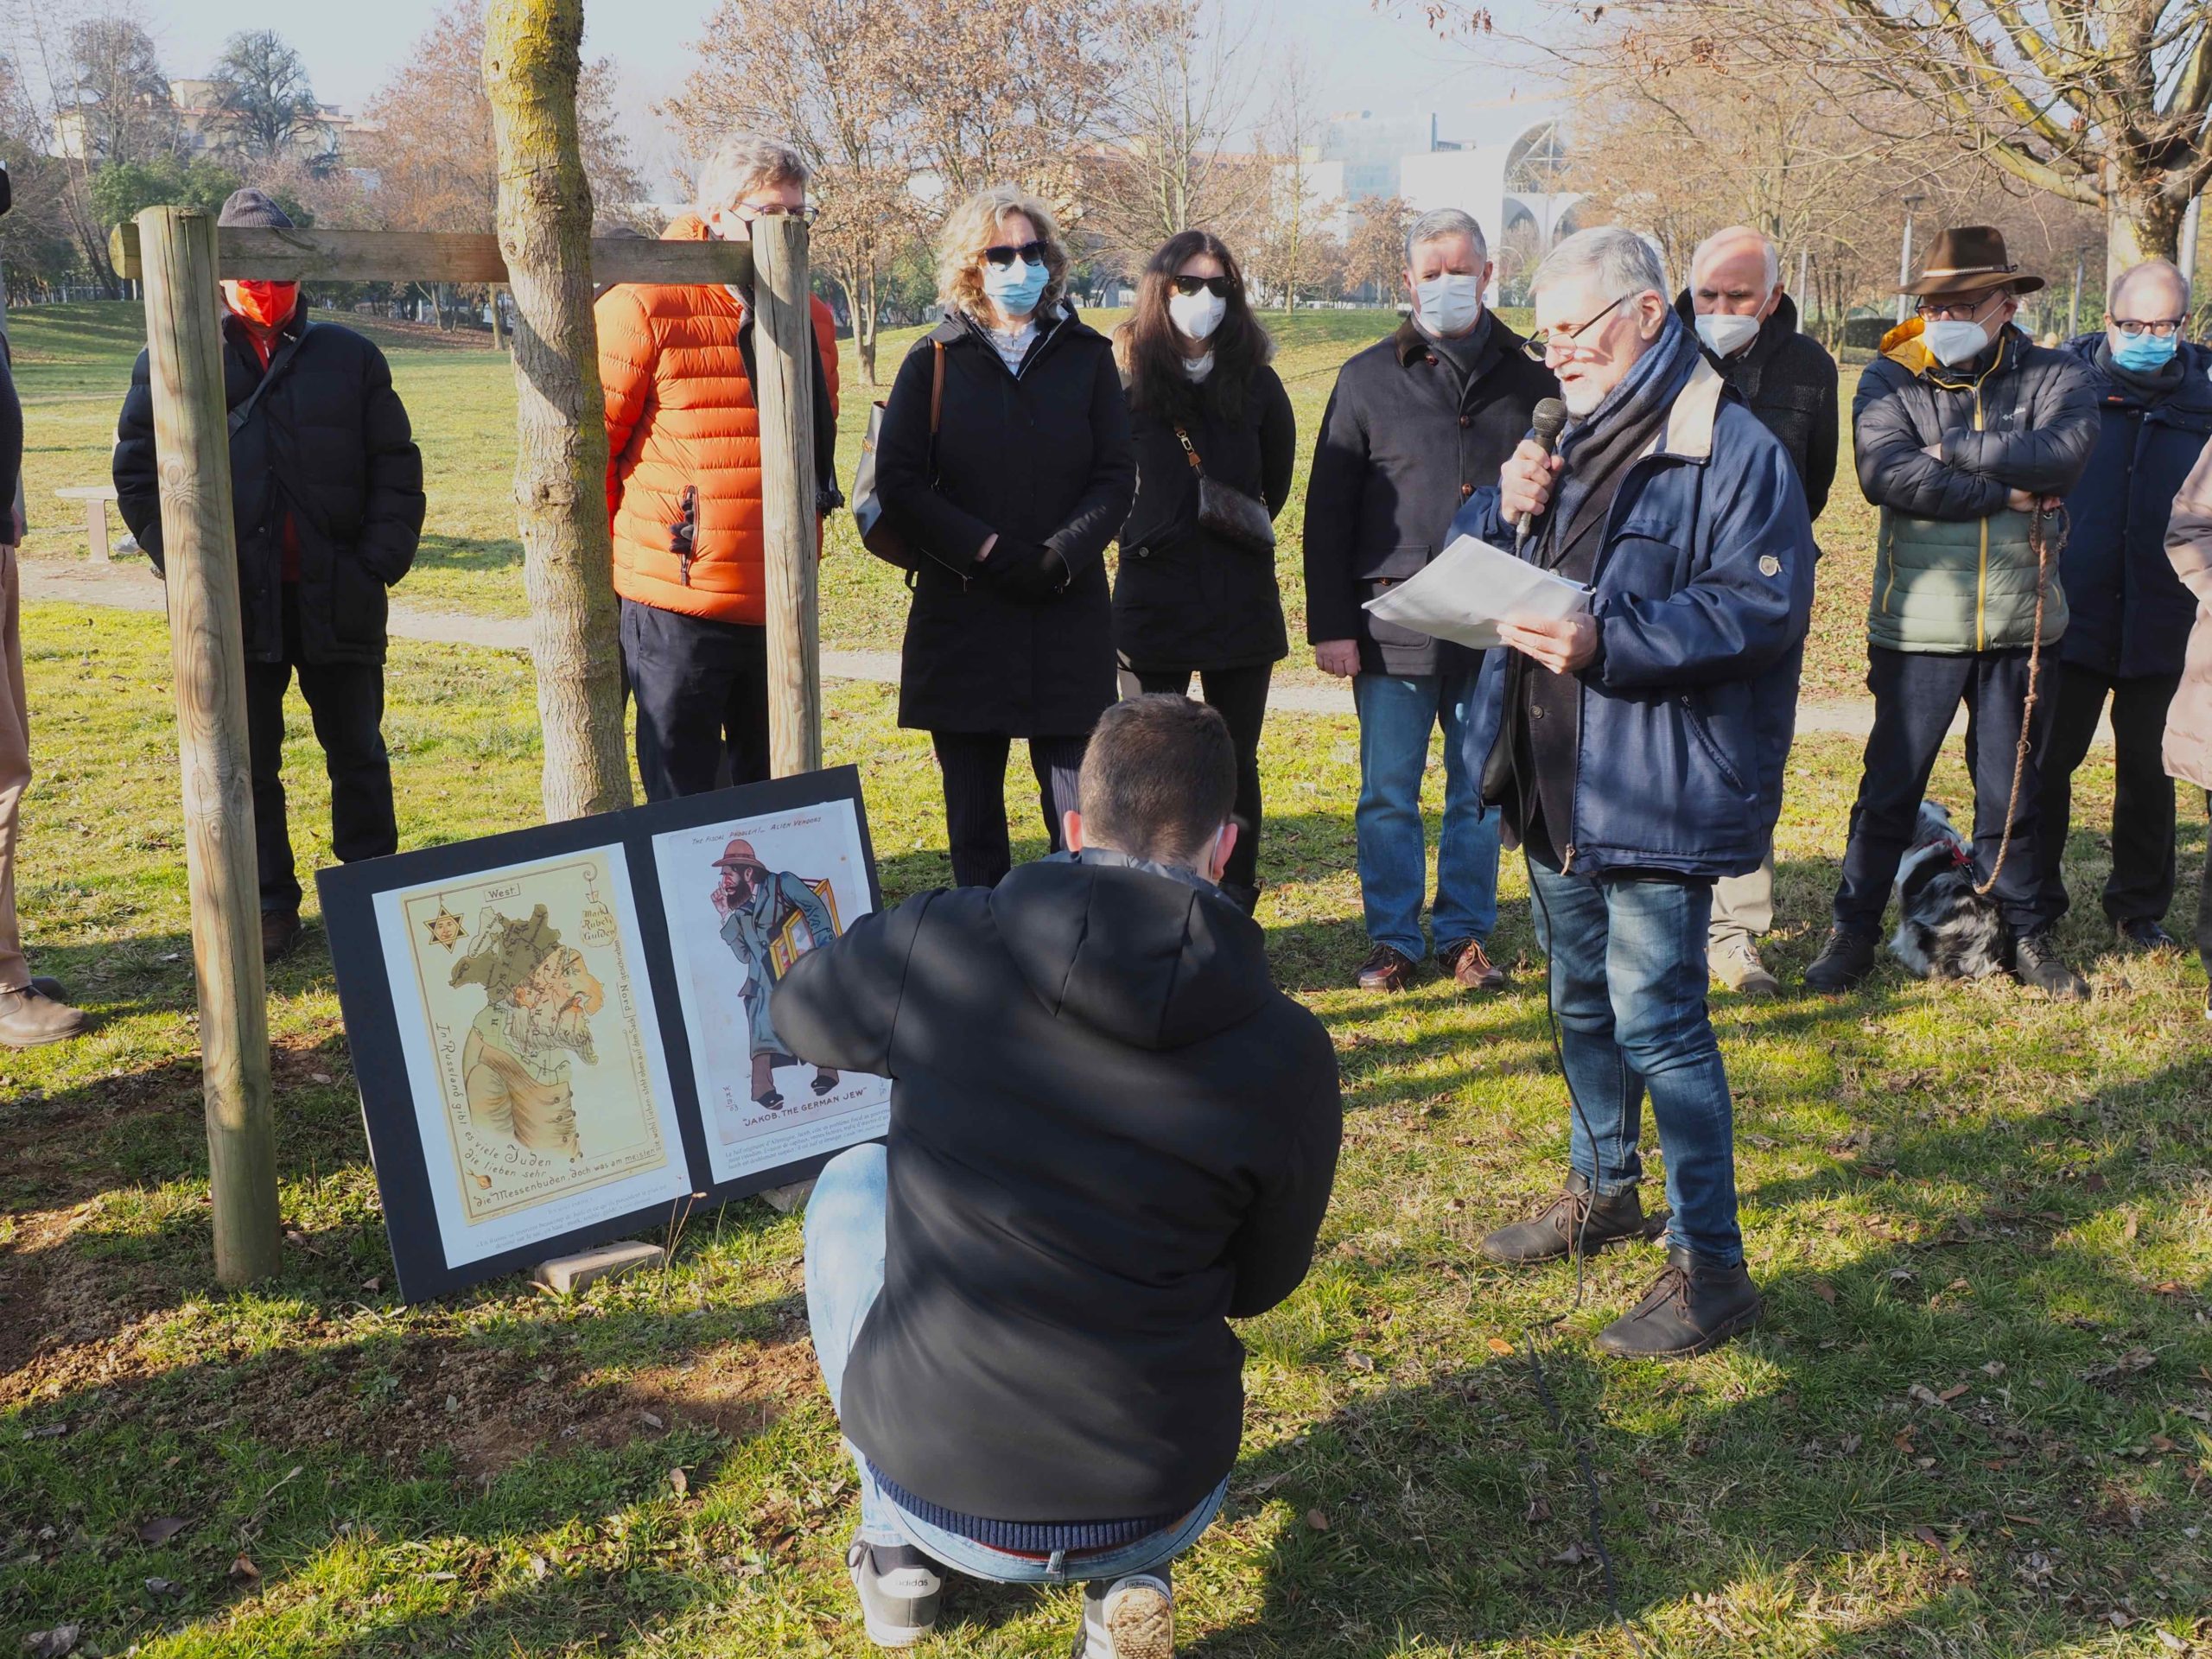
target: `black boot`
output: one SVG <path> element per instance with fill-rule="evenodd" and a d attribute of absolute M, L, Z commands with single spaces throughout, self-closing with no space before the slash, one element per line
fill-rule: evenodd
<path fill-rule="evenodd" d="M 1635 1307 L 1606 1327 L 1597 1338 L 1602 1352 L 1623 1358 L 1685 1358 L 1706 1352 L 1753 1324 L 1762 1313 L 1762 1301 L 1743 1264 L 1725 1265 L 1680 1246 L 1669 1247 L 1668 1266 Z"/>
<path fill-rule="evenodd" d="M 1838 925 L 1832 928 L 1821 952 L 1803 974 L 1803 982 L 1808 989 L 1823 993 L 1839 993 L 1854 989 L 1872 974 L 1876 964 L 1877 942 L 1873 936 Z"/>
<path fill-rule="evenodd" d="M 1480 1242 L 1480 1252 L 1493 1262 L 1519 1264 L 1550 1260 L 1581 1250 L 1593 1253 L 1617 1241 L 1650 1236 L 1650 1224 L 1642 1212 L 1638 1191 L 1633 1186 L 1616 1196 L 1593 1196 L 1586 1177 L 1570 1171 L 1564 1190 L 1534 1216 L 1492 1231 Z"/>
<path fill-rule="evenodd" d="M 2058 950 L 2052 930 L 2045 929 L 2018 937 L 2014 950 L 2014 975 L 2019 982 L 2055 1001 L 2087 1001 L 2092 994 L 2088 982 L 2064 961 Z"/>

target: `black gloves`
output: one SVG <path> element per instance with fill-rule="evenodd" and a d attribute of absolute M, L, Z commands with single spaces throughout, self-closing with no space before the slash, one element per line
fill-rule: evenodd
<path fill-rule="evenodd" d="M 1052 598 L 1065 588 L 1071 575 L 1064 560 L 1057 551 L 1041 543 L 1017 540 L 1001 535 L 982 567 L 983 577 L 1014 596 L 1034 602 Z"/>

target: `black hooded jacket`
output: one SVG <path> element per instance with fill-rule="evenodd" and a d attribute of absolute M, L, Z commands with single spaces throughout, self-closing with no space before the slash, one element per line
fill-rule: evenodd
<path fill-rule="evenodd" d="M 1804 486 L 1810 516 L 1817 521 L 1827 501 L 1837 467 L 1840 442 L 1839 372 L 1834 358 L 1816 340 L 1801 332 L 1795 300 L 1785 293 L 1749 346 L 1725 360 L 1706 353 L 1725 379 L 1784 445 Z M 1694 327 L 1695 311 L 1691 292 L 1686 289 L 1678 297 L 1675 308 L 1687 327 Z"/>
<path fill-rule="evenodd" d="M 1052 861 L 1018 868 L 996 888 L 933 892 L 863 919 L 830 946 L 805 956 L 778 987 L 771 1014 L 785 1047 L 811 1063 L 892 1077 L 885 1278 L 849 1359 L 841 1402 L 843 1433 L 903 1491 L 961 1516 L 1047 1524 L 1180 1516 L 1211 1491 L 1233 1466 L 1243 1427 L 1242 1344 L 1226 1322 L 1273 1307 L 1304 1279 L 1331 1189 L 1342 1126 L 1337 1061 L 1324 1027 L 1273 984 L 1260 927 L 1224 899 L 1142 869 Z"/>

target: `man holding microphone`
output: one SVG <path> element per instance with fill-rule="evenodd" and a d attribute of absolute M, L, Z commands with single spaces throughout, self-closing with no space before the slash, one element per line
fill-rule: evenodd
<path fill-rule="evenodd" d="M 1555 454 L 1530 437 L 1504 465 L 1497 487 L 1477 491 L 1452 528 L 1504 546 L 1528 524 L 1523 556 L 1592 590 L 1587 609 L 1566 619 L 1510 621 L 1485 667 L 1475 719 L 1496 735 L 1483 776 L 1484 798 L 1502 806 L 1506 839 L 1526 852 L 1573 1107 L 1570 1170 L 1563 1190 L 1531 1217 L 1491 1232 L 1481 1247 L 1492 1261 L 1526 1264 L 1646 1234 L 1638 1193 L 1641 1103 L 1647 1090 L 1666 1159 L 1669 1265 L 1638 1304 L 1600 1333 L 1599 1347 L 1620 1357 L 1689 1357 L 1715 1346 L 1756 1320 L 1762 1304 L 1746 1273 L 1736 1211 L 1731 1096 L 1707 1006 L 1707 942 L 1713 882 L 1758 867 L 1778 810 L 1791 725 L 1771 711 L 1794 709 L 1816 556 L 1803 492 L 1788 453 L 1753 412 L 1735 400 L 1669 303 L 1657 255 L 1633 232 L 1607 226 L 1568 237 L 1544 260 L 1534 280 L 1537 337 L 1568 412 Z"/>

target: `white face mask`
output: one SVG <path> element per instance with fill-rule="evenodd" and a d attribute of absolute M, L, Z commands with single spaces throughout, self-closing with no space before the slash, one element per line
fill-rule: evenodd
<path fill-rule="evenodd" d="M 1480 317 L 1482 307 L 1480 281 L 1474 274 L 1447 272 L 1416 282 L 1417 321 L 1431 334 L 1454 338 L 1468 332 Z"/>
<path fill-rule="evenodd" d="M 1947 367 L 1967 362 L 1988 346 L 1991 338 L 1984 324 L 1970 321 L 1930 321 L 1924 323 L 1921 340 L 1930 354 Z"/>
<path fill-rule="evenodd" d="M 1180 333 L 1192 340 L 1204 340 L 1215 332 L 1225 315 L 1226 302 L 1224 298 L 1203 289 L 1196 295 L 1173 294 L 1167 300 L 1167 308 L 1171 320 Z"/>
<path fill-rule="evenodd" d="M 1720 314 L 1700 314 L 1694 317 L 1694 325 L 1699 339 L 1715 356 L 1725 359 L 1748 346 L 1758 334 L 1762 321 L 1755 316 Z"/>

